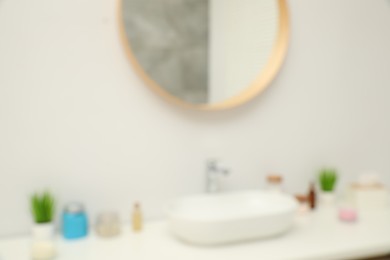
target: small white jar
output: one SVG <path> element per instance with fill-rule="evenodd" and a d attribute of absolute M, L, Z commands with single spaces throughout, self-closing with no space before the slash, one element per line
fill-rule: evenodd
<path fill-rule="evenodd" d="M 282 176 L 277 174 L 271 174 L 267 176 L 268 190 L 274 192 L 283 192 L 282 184 L 283 180 Z"/>

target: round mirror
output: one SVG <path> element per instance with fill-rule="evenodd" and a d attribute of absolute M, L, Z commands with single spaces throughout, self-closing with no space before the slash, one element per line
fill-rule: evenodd
<path fill-rule="evenodd" d="M 120 20 L 121 32 L 126 52 L 136 71 L 148 86 L 167 99 L 181 105 L 199 109 L 210 110 L 230 108 L 242 104 L 261 92 L 272 80 L 280 68 L 287 48 L 288 36 L 288 18 L 285 0 L 125 0 L 121 0 L 120 11 Z"/>

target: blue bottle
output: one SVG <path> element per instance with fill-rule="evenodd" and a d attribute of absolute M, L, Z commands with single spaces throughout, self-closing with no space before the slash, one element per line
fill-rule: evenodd
<path fill-rule="evenodd" d="M 78 203 L 71 203 L 66 206 L 63 213 L 62 220 L 63 228 L 62 226 L 63 235 L 65 238 L 70 240 L 82 238 L 87 236 L 88 232 L 88 220 L 83 205 Z"/>

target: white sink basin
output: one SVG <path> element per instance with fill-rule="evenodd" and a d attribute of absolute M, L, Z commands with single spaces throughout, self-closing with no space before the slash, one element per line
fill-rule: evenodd
<path fill-rule="evenodd" d="M 295 213 L 297 207 L 297 203 L 293 197 L 279 193 L 263 191 L 243 191 L 241 192 L 198 195 L 177 200 L 168 207 L 169 226 L 173 234 L 180 239 L 190 243 L 202 245 L 214 245 L 239 242 L 279 235 L 285 233 L 292 227 Z"/>

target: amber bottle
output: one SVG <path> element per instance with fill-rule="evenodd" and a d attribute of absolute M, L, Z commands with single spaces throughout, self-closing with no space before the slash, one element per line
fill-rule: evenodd
<path fill-rule="evenodd" d="M 310 185 L 308 196 L 308 202 L 309 206 L 313 211 L 316 208 L 317 204 L 317 196 L 316 192 L 315 185 L 316 184 L 312 183 Z"/>
<path fill-rule="evenodd" d="M 141 210 L 140 205 L 139 203 L 135 203 L 133 210 L 132 219 L 132 227 L 134 232 L 140 232 L 142 229 L 143 223 L 143 219 Z"/>

